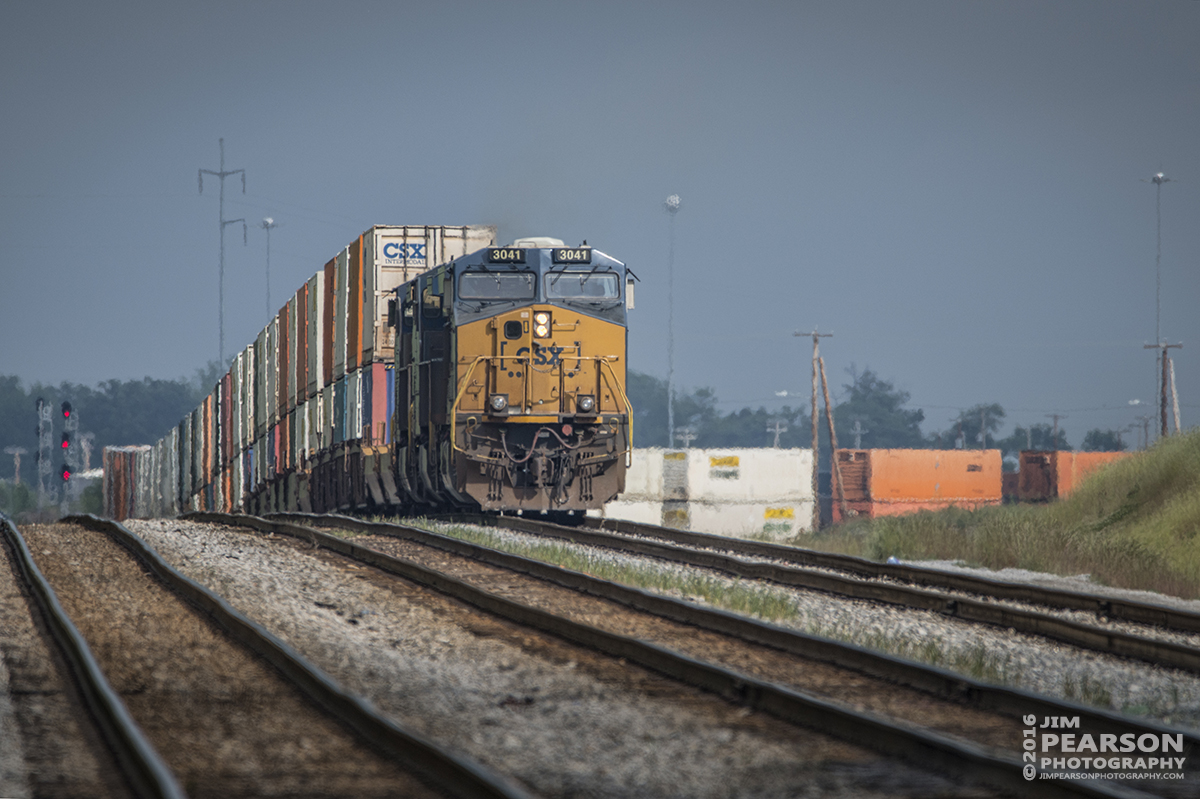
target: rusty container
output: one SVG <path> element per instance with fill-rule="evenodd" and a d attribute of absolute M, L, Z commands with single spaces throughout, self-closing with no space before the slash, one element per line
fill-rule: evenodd
<path fill-rule="evenodd" d="M 845 450 L 839 449 L 836 454 L 844 488 L 847 509 L 855 514 L 871 518 L 904 514 L 922 510 L 936 510 L 951 506 L 970 509 L 1000 503 L 1002 499 L 1002 459 L 1000 450 L 923 450 L 905 449 Z M 842 521 L 841 508 L 835 490 L 833 519 Z"/>
<path fill-rule="evenodd" d="M 1018 499 L 1023 502 L 1044 502 L 1069 495 L 1085 477 L 1103 466 L 1130 455 L 1124 452 L 1085 452 L 1028 450 L 1020 452 Z"/>

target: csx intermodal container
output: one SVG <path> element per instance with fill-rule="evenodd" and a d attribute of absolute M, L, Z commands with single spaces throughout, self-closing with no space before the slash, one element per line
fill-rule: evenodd
<path fill-rule="evenodd" d="M 1086 476 L 1106 465 L 1129 455 L 1123 452 L 1095 452 L 1041 451 L 1027 450 L 1020 453 L 1018 497 L 1021 502 L 1043 502 L 1066 496 L 1071 493 Z"/>
<path fill-rule="evenodd" d="M 857 515 L 871 518 L 906 514 L 920 510 L 936 510 L 951 506 L 969 509 L 1000 504 L 1002 497 L 1002 459 L 1000 450 L 839 449 L 836 453 L 848 510 Z M 843 520 L 836 487 L 833 499 L 833 517 L 835 522 Z"/>

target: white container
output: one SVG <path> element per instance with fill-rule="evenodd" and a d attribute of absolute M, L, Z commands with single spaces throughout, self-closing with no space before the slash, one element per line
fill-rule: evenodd
<path fill-rule="evenodd" d="M 362 234 L 363 270 L 363 299 L 362 364 L 377 362 L 391 363 L 394 358 L 394 328 L 387 325 L 387 304 L 397 287 L 424 272 L 465 255 L 496 244 L 496 226 L 469 226 L 375 225 Z"/>

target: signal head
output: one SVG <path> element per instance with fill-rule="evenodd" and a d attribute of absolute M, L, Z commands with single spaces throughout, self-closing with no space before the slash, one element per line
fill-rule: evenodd
<path fill-rule="evenodd" d="M 65 450 L 69 448 L 71 442 L 69 433 L 63 432 L 61 440 L 61 448 Z"/>
<path fill-rule="evenodd" d="M 69 466 L 63 465 L 60 469 L 60 476 L 63 483 L 67 483 L 70 479 L 72 475 Z"/>
<path fill-rule="evenodd" d="M 73 411 L 71 403 L 67 401 L 64 401 L 61 406 L 62 415 L 66 419 L 70 418 Z"/>

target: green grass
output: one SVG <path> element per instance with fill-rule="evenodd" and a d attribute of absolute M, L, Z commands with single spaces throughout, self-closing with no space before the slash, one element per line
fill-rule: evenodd
<path fill-rule="evenodd" d="M 1046 505 L 1010 505 L 967 511 L 956 509 L 869 520 L 855 520 L 812 536 L 798 536 L 790 544 L 881 559 L 893 556 L 908 560 L 939 559 L 996 569 L 1011 567 L 1069 575 L 1087 573 L 1097 583 L 1191 598 L 1200 597 L 1200 429 L 1164 440 L 1148 451 L 1113 463 L 1090 476 L 1069 497 Z"/>
<path fill-rule="evenodd" d="M 1003 658 L 979 645 L 965 651 L 946 648 L 940 638 L 887 633 L 866 626 L 850 613 L 831 625 L 808 620 L 788 590 L 752 581 L 732 580 L 649 565 L 631 563 L 569 543 L 518 541 L 485 528 L 440 523 L 418 518 L 386 521 L 411 525 L 491 548 L 538 560 L 622 584 L 662 593 L 682 595 L 686 599 L 703 601 L 711 606 L 768 621 L 787 623 L 811 634 L 858 645 L 877 651 L 950 669 L 978 679 L 1004 684 L 1020 685 L 1022 675 L 1005 654 Z"/>

